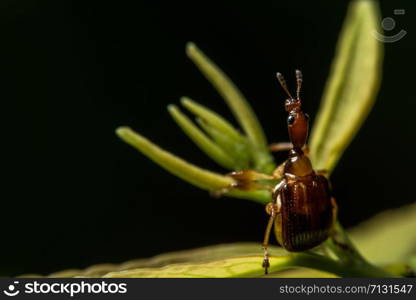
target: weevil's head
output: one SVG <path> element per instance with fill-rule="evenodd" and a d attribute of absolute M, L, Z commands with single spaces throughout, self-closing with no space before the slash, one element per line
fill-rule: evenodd
<path fill-rule="evenodd" d="M 299 97 L 302 80 L 302 73 L 298 70 L 296 70 L 296 77 L 297 83 L 296 98 L 292 97 L 287 87 L 285 80 L 281 74 L 277 72 L 277 77 L 282 87 L 288 95 L 289 97 L 285 102 L 285 108 L 288 113 L 287 123 L 288 127 L 289 136 L 292 143 L 295 149 L 301 149 L 306 143 L 308 135 L 309 127 L 309 116 L 302 111 L 301 104 L 300 95 Z"/>
<path fill-rule="evenodd" d="M 306 143 L 308 135 L 309 127 L 309 116 L 300 110 L 299 111 L 291 110 L 289 113 L 287 120 L 289 136 L 294 148 L 298 148 L 302 149 Z"/>

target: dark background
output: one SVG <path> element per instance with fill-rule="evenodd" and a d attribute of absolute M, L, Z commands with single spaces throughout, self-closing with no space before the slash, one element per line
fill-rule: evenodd
<path fill-rule="evenodd" d="M 304 71 L 303 105 L 314 119 L 333 55 L 335 43 L 346 11 L 347 1 L 195 1 L 191 2 L 171 1 L 20 1 L 4 0 L 0 2 L 2 136 L 2 146 L 6 153 L 2 157 L 0 274 L 11 275 L 32 272 L 44 274 L 67 268 L 81 268 L 100 262 L 119 262 L 169 251 L 226 242 L 261 241 L 267 219 L 263 207 L 253 202 L 229 198 L 213 199 L 208 194 L 172 176 L 116 137 L 113 130 L 120 125 L 129 125 L 161 146 L 198 165 L 220 172 L 224 172 L 196 148 L 168 116 L 166 105 L 178 102 L 179 96 L 188 95 L 230 119 L 231 115 L 221 98 L 186 57 L 183 49 L 187 41 L 193 41 L 229 75 L 247 96 L 259 117 L 270 141 L 287 140 L 283 105 L 284 95 L 273 76 L 277 70 L 290 76 L 296 67 Z M 399 42 L 386 45 L 383 82 L 375 108 L 339 163 L 332 177 L 334 192 L 340 207 L 340 219 L 347 226 L 352 226 L 383 210 L 414 202 L 414 111 L 415 107 L 413 64 L 415 51 L 415 1 L 391 1 L 381 5 L 383 17 L 392 16 L 398 21 L 393 34 L 402 28 L 409 34 Z M 394 8 L 406 8 L 406 16 L 393 16 Z"/>

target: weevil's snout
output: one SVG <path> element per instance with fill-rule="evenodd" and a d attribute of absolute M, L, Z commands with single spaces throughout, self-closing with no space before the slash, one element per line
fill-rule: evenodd
<path fill-rule="evenodd" d="M 309 116 L 301 111 L 291 110 L 287 119 L 289 136 L 292 143 L 294 147 L 301 149 L 306 143 L 308 135 L 309 125 Z"/>

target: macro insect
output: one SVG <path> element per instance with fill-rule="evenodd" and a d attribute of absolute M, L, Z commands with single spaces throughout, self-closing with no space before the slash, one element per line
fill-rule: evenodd
<path fill-rule="evenodd" d="M 309 128 L 309 116 L 302 111 L 300 95 L 302 80 L 302 73 L 296 69 L 296 98 L 292 97 L 287 86 L 284 77 L 277 72 L 277 78 L 283 89 L 289 97 L 285 102 L 285 108 L 288 113 L 287 122 L 290 143 L 277 143 L 270 146 L 270 151 L 289 151 L 288 159 L 277 167 L 271 175 L 261 173 L 251 170 L 246 170 L 233 172 L 228 175 L 237 181 L 227 189 L 235 188 L 245 190 L 270 189 L 272 193 L 272 201 L 266 207 L 266 212 L 270 215 L 264 237 L 263 245 L 264 255 L 263 265 L 266 275 L 270 266 L 268 248 L 270 235 L 273 228 L 278 242 L 282 247 L 291 252 L 304 251 L 319 245 L 329 237 L 336 219 L 337 207 L 335 200 L 331 195 L 329 183 L 324 170 L 315 171 L 308 156 L 307 140 Z M 260 182 L 267 180 L 281 180 L 275 187 Z"/>

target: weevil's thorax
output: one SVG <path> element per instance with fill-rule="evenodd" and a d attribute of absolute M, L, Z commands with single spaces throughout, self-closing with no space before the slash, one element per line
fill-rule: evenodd
<path fill-rule="evenodd" d="M 284 171 L 285 175 L 291 177 L 291 176 L 296 177 L 303 177 L 311 175 L 315 174 L 314 173 L 310 159 L 306 156 L 300 148 L 294 147 L 289 153 L 289 157 L 285 164 Z"/>

